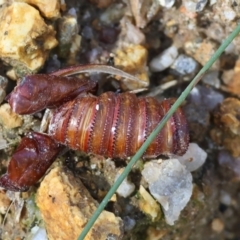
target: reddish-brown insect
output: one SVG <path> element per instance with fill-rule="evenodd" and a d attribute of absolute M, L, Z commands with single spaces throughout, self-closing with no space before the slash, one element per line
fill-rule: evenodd
<path fill-rule="evenodd" d="M 13 110 L 20 114 L 29 114 L 43 109 L 47 107 L 55 108 L 48 129 L 48 135 L 40 133 L 31 133 L 24 137 L 13 156 L 8 167 L 8 172 L 0 178 L 0 185 L 8 189 L 16 191 L 25 191 L 42 177 L 63 147 L 65 145 L 72 149 L 76 149 L 113 158 L 125 158 L 131 156 L 137 151 L 171 106 L 174 100 L 170 99 L 159 102 L 155 99 L 150 97 L 146 98 L 137 98 L 133 93 L 124 93 L 118 94 L 111 92 L 106 92 L 98 97 L 91 94 L 96 88 L 96 83 L 86 79 L 81 79 L 64 76 L 74 74 L 83 68 L 83 66 L 77 66 L 58 71 L 49 75 L 38 74 L 25 77 L 7 98 Z M 178 109 L 145 152 L 143 157 L 146 159 L 154 158 L 162 154 L 166 155 L 171 154 L 183 155 L 187 149 L 189 137 L 186 120 L 181 109 Z M 90 68 L 88 64 L 85 69 L 105 71 L 110 68 L 113 73 L 119 74 L 119 70 L 106 66 L 99 67 L 95 65 Z"/>

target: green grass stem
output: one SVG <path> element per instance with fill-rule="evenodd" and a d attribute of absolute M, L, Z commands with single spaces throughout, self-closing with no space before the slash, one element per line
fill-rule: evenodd
<path fill-rule="evenodd" d="M 213 64 L 220 56 L 226 48 L 238 34 L 240 31 L 240 25 L 237 25 L 233 32 L 229 35 L 207 63 L 204 66 L 190 83 L 173 105 L 154 130 L 149 136 L 146 140 L 141 147 L 132 158 L 122 173 L 106 195 L 88 222 L 78 238 L 78 240 L 83 240 L 101 213 L 104 209 L 108 202 L 121 184 L 123 180 L 127 177 L 133 166 L 143 154 L 154 139 L 166 123 L 176 110 L 183 102 L 186 98 L 194 86 L 199 82 L 203 75 Z"/>

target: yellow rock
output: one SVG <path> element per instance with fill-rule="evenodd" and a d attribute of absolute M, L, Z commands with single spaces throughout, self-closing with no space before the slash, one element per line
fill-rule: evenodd
<path fill-rule="evenodd" d="M 10 129 L 14 128 L 19 127 L 22 125 L 23 121 L 21 116 L 13 112 L 9 104 L 8 105 L 7 103 L 0 106 L 0 121 L 5 128 Z"/>
<path fill-rule="evenodd" d="M 52 1 L 46 0 L 18 0 L 15 2 L 24 2 L 34 6 L 39 9 L 39 10 L 44 17 L 49 18 L 55 18 L 60 17 L 60 1 L 58 0 L 50 0 Z"/>
<path fill-rule="evenodd" d="M 147 62 L 147 49 L 141 45 L 133 45 L 131 44 L 127 46 L 117 50 L 116 49 L 114 61 L 116 66 L 120 68 L 124 71 L 129 73 L 137 77 L 141 80 L 142 80 L 142 84 L 130 81 L 124 81 L 122 84 L 123 89 L 128 90 L 135 90 L 135 89 L 147 87 L 149 85 L 149 81 L 146 64 Z"/>
<path fill-rule="evenodd" d="M 40 15 L 38 10 L 28 4 L 19 2 L 16 2 L 11 5 L 0 10 L 0 27 L 1 31 L 0 40 L 0 58 L 10 65 L 19 70 L 19 68 L 25 68 L 29 71 L 36 71 L 43 66 L 48 55 L 49 51 L 57 45 L 57 41 L 55 38 L 55 32 L 52 26 L 48 26 Z"/>
<path fill-rule="evenodd" d="M 151 217 L 153 221 L 157 220 L 161 216 L 161 212 L 159 204 L 155 201 L 153 197 L 148 193 L 142 185 L 141 184 L 139 191 L 139 192 L 141 195 L 141 197 L 139 201 L 139 206 L 140 210 Z"/>

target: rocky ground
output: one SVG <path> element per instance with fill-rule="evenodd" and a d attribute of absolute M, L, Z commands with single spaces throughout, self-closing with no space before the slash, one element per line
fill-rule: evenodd
<path fill-rule="evenodd" d="M 139 83 L 104 74 L 92 74 L 88 77 L 99 82 L 99 94 L 106 91 L 136 91 L 141 96 L 151 96 L 161 100 L 171 97 L 178 97 L 196 73 L 209 59 L 229 33 L 235 28 L 240 16 L 240 0 L 147 0 L 143 1 L 135 0 L 91 0 L 87 1 L 63 0 L 44 1 L 26 0 L 2 0 L 0 11 L 0 105 L 0 164 L 1 174 L 5 173 L 11 156 L 23 136 L 30 131 L 38 131 L 43 117 L 43 112 L 22 116 L 15 114 L 5 100 L 5 96 L 12 91 L 18 80 L 28 74 L 40 72 L 48 73 L 70 65 L 94 63 L 111 65 L 123 70 L 139 78 Z M 190 130 L 190 144 L 188 152 L 183 156 L 171 156 L 170 159 L 146 161 L 140 159 L 130 174 L 110 201 L 86 239 L 146 239 L 150 240 L 187 239 L 236 240 L 240 239 L 240 134 L 240 84 L 238 79 L 240 75 L 240 36 L 237 36 L 189 95 L 183 106 Z M 0 205 L 1 239 L 76 239 L 90 217 L 109 189 L 125 167 L 128 161 L 106 159 L 102 156 L 98 156 L 70 150 L 56 160 L 44 178 L 27 192 L 17 193 L 0 189 Z"/>

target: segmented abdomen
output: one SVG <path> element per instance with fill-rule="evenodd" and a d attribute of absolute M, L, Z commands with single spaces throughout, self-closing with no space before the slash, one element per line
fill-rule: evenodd
<path fill-rule="evenodd" d="M 61 107 L 55 110 L 49 126 L 49 134 L 53 136 L 56 140 L 72 148 L 101 155 L 112 158 L 125 158 L 134 155 L 171 106 L 174 100 L 170 99 L 159 102 L 155 99 L 150 97 L 146 98 L 138 98 L 133 94 L 129 93 L 115 94 L 111 92 L 106 92 L 98 97 L 92 96 L 80 97 L 68 102 Z M 185 153 L 187 149 L 189 138 L 186 120 L 181 109 L 178 109 L 148 148 L 144 155 L 144 158 L 154 158 L 162 154 L 166 155 L 171 153 L 181 155 Z"/>

